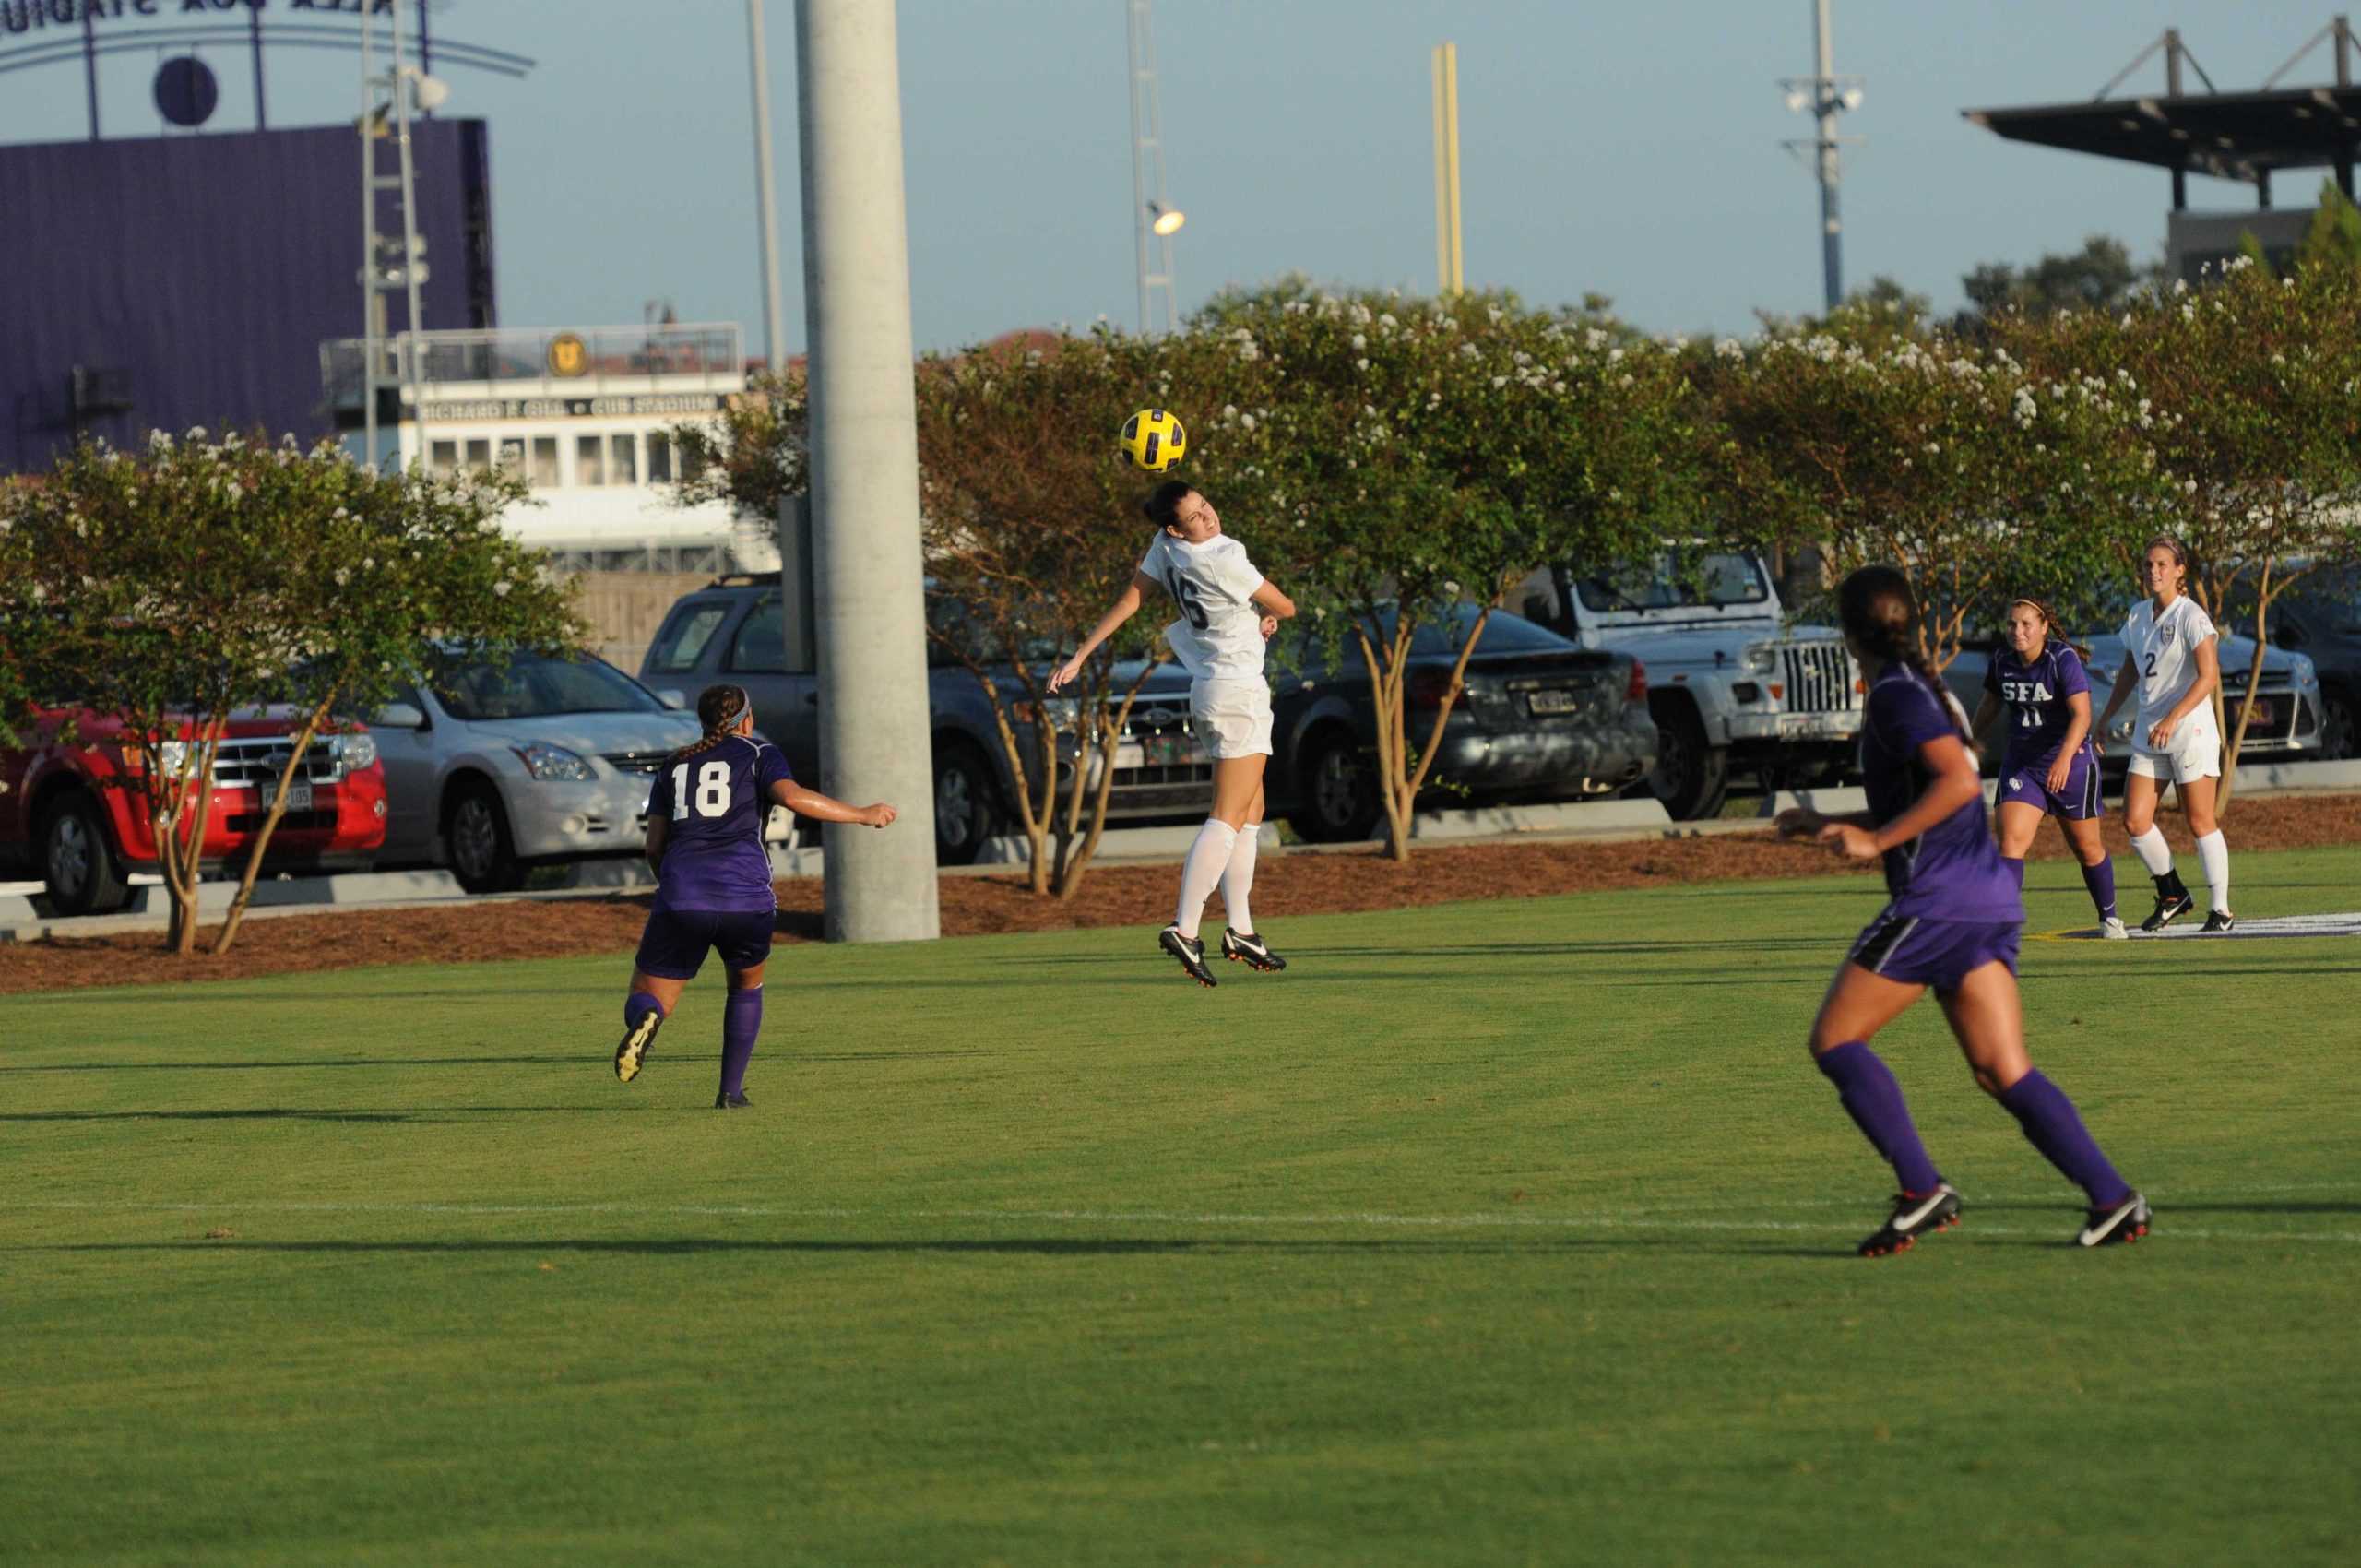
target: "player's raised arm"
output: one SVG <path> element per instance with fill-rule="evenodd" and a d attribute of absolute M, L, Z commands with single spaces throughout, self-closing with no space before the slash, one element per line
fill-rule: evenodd
<path fill-rule="evenodd" d="M 1075 653 L 1049 676 L 1049 689 L 1053 693 L 1077 679 L 1089 656 L 1143 607 L 1145 593 L 1157 590 L 1161 586 L 1144 573 L 1135 572 L 1133 581 L 1117 597 Z"/>
<path fill-rule="evenodd" d="M 898 813 L 893 805 L 882 802 L 857 807 L 813 790 L 791 779 L 778 779 L 770 784 L 770 799 L 797 814 L 820 821 L 884 828 L 896 822 Z"/>

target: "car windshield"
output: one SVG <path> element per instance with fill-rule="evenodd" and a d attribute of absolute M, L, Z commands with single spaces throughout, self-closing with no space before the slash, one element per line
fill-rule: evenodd
<path fill-rule="evenodd" d="M 1572 646 L 1559 635 L 1507 611 L 1494 611 L 1487 621 L 1477 648 L 1478 653 L 1525 653 L 1562 651 Z M 1420 624 L 1414 631 L 1410 644 L 1413 658 L 1455 657 L 1471 631 L 1479 608 L 1464 603 L 1454 606 L 1447 617 Z"/>
<path fill-rule="evenodd" d="M 930 631 L 930 662 L 937 664 L 960 663 L 963 654 L 985 664 L 1013 663 L 998 631 L 964 601 L 946 593 L 930 590 L 925 600 Z M 1020 649 L 1026 663 L 1054 663 L 1064 655 L 1059 637 L 1036 634 L 1024 637 Z"/>
<path fill-rule="evenodd" d="M 559 659 L 519 653 L 504 664 L 481 661 L 455 664 L 438 673 L 433 684 L 436 697 L 453 717 L 469 722 L 599 712 L 667 712 L 658 698 L 611 665 L 594 658 Z"/>
<path fill-rule="evenodd" d="M 1692 554 L 1668 555 L 1648 564 L 1619 567 L 1575 579 L 1573 586 L 1585 609 L 1597 612 L 1763 603 L 1769 591 L 1756 562 L 1750 555 L 1729 552 L 1707 552 Z"/>

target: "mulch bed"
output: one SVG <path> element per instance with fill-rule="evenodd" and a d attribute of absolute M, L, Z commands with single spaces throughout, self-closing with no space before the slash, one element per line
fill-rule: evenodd
<path fill-rule="evenodd" d="M 586 954 L 627 955 L 639 938 L 647 895 L 288 916 L 247 921 L 230 955 L 174 957 L 153 931 L 0 945 L 0 994 L 253 976 L 387 964 L 445 964 Z M 1875 872 L 1874 862 L 1839 863 L 1823 851 L 1777 839 L 1768 832 L 1615 843 L 1536 842 L 1419 848 L 1406 867 L 1373 852 L 1273 855 L 1259 865 L 1253 900 L 1258 920 L 1684 883 Z M 1094 869 L 1071 901 L 1035 897 L 1020 874 L 940 880 L 943 935 L 1160 924 L 1169 921 L 1176 869 L 1162 865 Z M 2234 802 L 2225 826 L 2236 853 L 2361 842 L 2361 796 L 2290 796 Z M 816 941 L 821 933 L 821 884 L 809 878 L 778 884 L 780 941 Z M 2054 822 L 2043 826 L 2034 858 L 2063 858 L 2066 846 Z M 2130 854 L 2118 820 L 2109 818 L 2106 835 L 2118 858 Z M 2186 828 L 2176 815 L 2164 822 L 2177 850 L 2191 849 Z M 202 949 L 218 929 L 207 927 L 198 938 Z"/>

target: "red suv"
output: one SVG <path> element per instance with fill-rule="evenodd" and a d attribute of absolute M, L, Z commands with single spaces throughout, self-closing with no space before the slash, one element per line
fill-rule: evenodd
<path fill-rule="evenodd" d="M 42 878 L 56 914 L 111 913 L 127 902 L 129 874 L 158 870 L 157 844 L 133 778 L 148 763 L 143 747 L 125 744 L 122 722 L 91 712 L 45 708 L 22 726 L 28 745 L 0 752 L 0 866 L 14 865 Z M 264 865 L 271 871 L 367 869 L 385 838 L 386 808 L 384 777 L 374 739 L 363 730 L 315 738 L 290 789 L 289 805 L 270 840 Z M 285 714 L 258 713 L 231 719 L 212 772 L 213 798 L 200 859 L 204 872 L 240 871 L 267 811 L 266 799 L 284 769 L 292 738 Z M 162 766 L 177 766 L 187 731 L 155 748 Z M 75 741 L 60 744 L 59 733 L 69 715 L 77 719 Z"/>

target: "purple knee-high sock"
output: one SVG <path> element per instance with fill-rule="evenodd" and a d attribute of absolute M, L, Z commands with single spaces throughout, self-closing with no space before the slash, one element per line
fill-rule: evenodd
<path fill-rule="evenodd" d="M 2111 859 L 2103 858 L 2098 863 L 2082 866 L 2082 874 L 2101 920 L 2118 918 L 2117 896 Z"/>
<path fill-rule="evenodd" d="M 1900 1087 L 1882 1060 L 1864 1042 L 1846 1042 L 1815 1057 L 1818 1067 L 1837 1086 L 1842 1104 L 1880 1156 L 1892 1165 L 1903 1191 L 1915 1194 L 1929 1194 L 1940 1182 L 1910 1118 Z"/>
<path fill-rule="evenodd" d="M 721 1089 L 725 1095 L 742 1093 L 744 1078 L 760 1031 L 763 1005 L 763 988 L 729 991 L 724 1007 Z"/>
<path fill-rule="evenodd" d="M 2109 1207 L 2121 1203 L 2130 1191 L 2085 1129 L 2070 1099 L 2037 1070 L 2031 1071 L 1998 1097 L 2003 1107 L 2018 1119 L 2029 1142 L 2070 1181 L 2083 1188 L 2094 1207 Z"/>
<path fill-rule="evenodd" d="M 2022 892 L 2025 872 L 2025 861 L 2022 857 L 2014 858 L 2002 856 L 2002 863 L 2011 875 L 2018 890 Z"/>
<path fill-rule="evenodd" d="M 626 997 L 623 1009 L 626 1032 L 635 1029 L 644 1016 L 651 1012 L 662 1016 L 664 1012 L 662 1005 L 653 995 L 640 992 L 631 992 Z"/>

